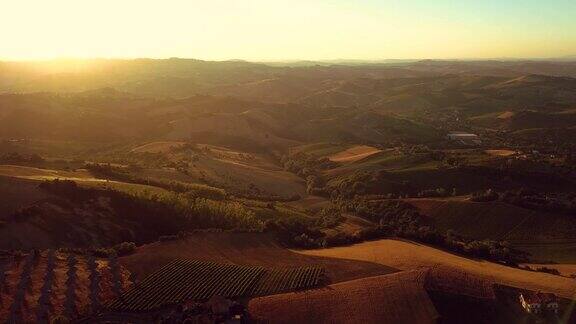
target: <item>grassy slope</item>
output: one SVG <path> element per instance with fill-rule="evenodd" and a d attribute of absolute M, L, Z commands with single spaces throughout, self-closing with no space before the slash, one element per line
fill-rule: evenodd
<path fill-rule="evenodd" d="M 349 162 L 354 162 L 360 160 L 376 153 L 380 152 L 381 150 L 370 146 L 364 145 L 357 145 L 345 150 L 337 153 L 330 156 L 329 159 L 335 162 L 340 162 L 344 163 Z"/>
<path fill-rule="evenodd" d="M 421 213 L 429 217 L 435 226 L 443 230 L 451 229 L 470 238 L 483 239 L 494 239 L 510 241 L 515 246 L 532 254 L 532 258 L 539 261 L 576 262 L 576 219 L 570 216 L 553 214 L 530 210 L 504 203 L 480 203 L 458 200 L 434 199 L 408 199 L 407 201 L 418 208 Z"/>
<path fill-rule="evenodd" d="M 427 154 L 406 154 L 393 150 L 387 150 L 370 155 L 365 158 L 352 163 L 348 163 L 324 172 L 325 176 L 329 179 L 329 185 L 337 185 L 339 181 L 348 177 L 359 171 L 386 171 L 383 179 L 397 183 L 403 183 L 416 192 L 425 189 L 445 188 L 447 190 L 451 190 L 456 187 L 458 193 L 467 193 L 483 189 L 494 186 L 494 179 L 488 178 L 479 174 L 475 174 L 454 168 L 447 168 L 442 166 L 442 162 L 431 159 Z M 477 158 L 471 154 L 468 154 L 472 157 Z"/>
<path fill-rule="evenodd" d="M 38 185 L 44 180 L 59 179 L 68 179 L 76 181 L 80 186 L 104 189 L 108 188 L 129 193 L 147 191 L 151 193 L 160 193 L 166 190 L 157 187 L 96 179 L 85 171 L 67 171 L 43 169 L 28 167 L 0 165 L 0 194 L 4 199 L 0 199 L 0 221 L 4 222 L 0 225 L 0 249 L 19 249 L 71 247 L 107 246 L 125 241 L 136 241 L 140 238 L 148 236 L 148 239 L 155 239 L 154 233 L 156 229 L 152 228 L 146 228 L 139 222 L 127 219 L 111 204 L 108 198 L 99 199 L 79 204 L 49 194 L 39 189 Z M 34 212 L 23 221 L 3 221 L 16 211 L 27 207 Z"/>
<path fill-rule="evenodd" d="M 19 185 L 15 188 L 22 187 L 26 179 L 31 186 L 36 186 L 40 181 L 57 179 L 64 180 L 71 180 L 76 181 L 79 185 L 87 187 L 108 188 L 124 192 L 145 191 L 160 193 L 165 191 L 164 189 L 152 186 L 114 181 L 110 181 L 103 179 L 96 178 L 87 171 L 82 169 L 71 171 L 44 169 L 25 166 L 7 165 L 0 165 L 0 177 L 6 179 L 11 178 L 13 182 L 18 181 Z M 15 180 L 16 179 L 22 179 L 22 181 Z M 0 181 L 1 186 L 3 181 Z"/>
<path fill-rule="evenodd" d="M 141 177 L 148 177 L 156 179 L 173 180 L 188 182 L 208 183 L 213 186 L 224 188 L 233 193 L 238 192 L 244 193 L 257 188 L 261 193 L 286 197 L 297 195 L 304 196 L 305 192 L 304 180 L 284 170 L 269 155 L 250 152 L 213 145 L 198 144 L 195 151 L 171 152 L 164 152 L 162 157 L 174 163 L 186 161 L 187 165 L 187 174 L 177 171 L 173 167 L 149 168 L 142 171 L 137 175 Z M 154 144 L 156 150 L 160 144 L 150 143 L 143 146 Z"/>
<path fill-rule="evenodd" d="M 141 153 L 162 153 L 170 151 L 172 148 L 176 148 L 185 144 L 185 142 L 173 141 L 161 141 L 157 142 L 151 142 L 134 148 L 130 152 Z"/>
<path fill-rule="evenodd" d="M 0 219 L 11 214 L 19 208 L 30 204 L 41 199 L 47 198 L 49 196 L 39 189 L 36 181 L 15 178 L 3 176 L 0 176 Z"/>
<path fill-rule="evenodd" d="M 82 205 L 78 205 L 47 194 L 37 187 L 41 181 L 56 178 L 74 180 L 81 186 L 102 189 L 109 189 L 130 193 L 138 192 L 163 193 L 167 191 L 159 187 L 98 179 L 83 170 L 69 171 L 42 169 L 29 167 L 0 165 L 0 194 L 10 199 L 0 200 L 0 220 L 11 215 L 19 208 L 35 206 L 36 213 L 24 221 L 10 221 L 0 227 L 0 248 L 18 249 L 23 248 L 44 248 L 62 246 L 98 246 L 114 244 L 124 241 L 138 242 L 138 237 L 150 234 L 152 229 L 143 228 L 139 222 L 128 219 L 105 199 L 99 199 Z M 291 217 L 306 218 L 310 217 L 305 207 L 299 206 L 298 202 L 294 202 L 295 205 L 277 203 L 271 208 L 268 204 L 257 201 L 238 199 L 239 202 L 255 213 L 258 218 L 264 220 L 277 217 Z M 327 203 L 321 199 L 319 208 Z"/>
<path fill-rule="evenodd" d="M 25 166 L 13 165 L 0 165 L 0 175 L 24 178 L 34 179 L 39 180 L 59 178 L 63 179 L 92 180 L 98 180 L 92 178 L 94 177 L 85 170 L 72 171 L 54 170 L 37 168 Z"/>
<path fill-rule="evenodd" d="M 315 143 L 313 144 L 309 144 L 293 147 L 289 150 L 291 154 L 302 153 L 319 158 L 328 156 L 332 154 L 335 154 L 347 149 L 351 146 L 346 144 L 328 143 Z"/>
<path fill-rule="evenodd" d="M 531 272 L 484 261 L 469 259 L 423 245 L 411 242 L 384 239 L 376 241 L 362 243 L 351 246 L 317 250 L 302 251 L 301 254 L 373 262 L 404 270 L 409 270 L 440 265 L 456 268 L 483 277 L 489 277 L 497 283 L 538 291 L 539 290 L 552 292 L 567 298 L 573 298 L 576 294 L 576 281 L 566 278 L 543 273 Z"/>

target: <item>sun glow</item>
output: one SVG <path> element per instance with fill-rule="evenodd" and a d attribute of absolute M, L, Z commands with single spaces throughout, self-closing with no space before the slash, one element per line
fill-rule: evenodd
<path fill-rule="evenodd" d="M 252 60 L 353 58 L 364 59 L 403 58 L 473 58 L 496 57 L 542 57 L 572 55 L 576 52 L 576 2 L 559 0 L 547 2 L 545 9 L 535 1 L 509 1 L 505 4 L 489 2 L 466 1 L 452 2 L 447 0 L 429 1 L 422 0 L 404 1 L 357 1 L 329 0 L 325 1 L 223 0 L 200 1 L 194 0 L 139 1 L 87 0 L 29 0 L 9 1 L 4 0 L 0 15 L 0 59 L 41 59 L 59 57 L 192 57 L 206 59 L 245 59 Z"/>

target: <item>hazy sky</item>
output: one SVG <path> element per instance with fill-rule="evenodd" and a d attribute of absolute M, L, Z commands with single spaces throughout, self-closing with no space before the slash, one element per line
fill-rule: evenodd
<path fill-rule="evenodd" d="M 0 0 L 0 59 L 40 59 L 58 57 L 185 57 L 214 60 L 233 59 L 260 60 L 333 59 L 440 58 L 549 57 L 576 55 L 576 0 L 308 0 L 160 0 Z"/>

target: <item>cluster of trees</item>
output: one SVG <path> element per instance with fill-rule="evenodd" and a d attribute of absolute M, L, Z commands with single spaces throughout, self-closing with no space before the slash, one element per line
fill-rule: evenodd
<path fill-rule="evenodd" d="M 318 158 L 314 157 L 302 152 L 290 155 L 285 155 L 281 157 L 281 162 L 285 169 L 289 171 L 297 174 L 302 176 L 311 173 L 313 169 L 322 170 L 329 169 L 337 166 L 337 163 L 330 160 L 326 157 Z"/>
<path fill-rule="evenodd" d="M 514 264 L 525 259 L 525 255 L 511 248 L 508 242 L 488 240 L 470 240 L 458 235 L 452 231 L 442 232 L 426 224 L 425 218 L 418 213 L 417 209 L 405 202 L 391 200 L 371 201 L 362 198 L 353 200 L 341 202 L 340 206 L 377 224 L 375 228 L 360 234 L 361 238 L 370 238 L 381 235 L 385 237 L 390 235 L 407 238 L 443 248 L 458 253 L 475 257 Z"/>
<path fill-rule="evenodd" d="M 341 232 L 325 234 L 319 224 L 309 223 L 299 220 L 274 219 L 266 223 L 266 230 L 275 232 L 283 243 L 300 248 L 317 248 L 347 245 L 369 240 L 391 237 L 399 237 L 413 240 L 445 249 L 456 253 L 513 265 L 526 259 L 524 254 L 510 247 L 507 242 L 490 240 L 470 240 L 458 235 L 452 231 L 442 232 L 426 224 L 424 219 L 413 206 L 398 200 L 383 200 L 373 201 L 362 198 L 357 198 L 352 200 L 340 200 L 336 202 L 342 210 L 354 213 L 373 222 L 374 226 L 362 229 L 352 234 Z"/>
<path fill-rule="evenodd" d="M 572 214 L 576 213 L 576 193 L 550 193 L 546 194 L 533 190 L 524 188 L 516 190 L 508 190 L 499 193 L 491 189 L 490 189 L 472 194 L 471 201 L 484 202 L 499 201 L 515 205 L 521 207 L 534 210 L 538 210 L 546 212 Z"/>
<path fill-rule="evenodd" d="M 154 240 L 161 235 L 172 235 L 184 230 L 204 229 L 209 228 L 257 230 L 262 230 L 264 224 L 256 216 L 253 211 L 236 201 L 216 200 L 196 197 L 188 193 L 175 193 L 171 192 L 159 193 L 153 193 L 141 191 L 127 193 L 108 189 L 100 189 L 79 187 L 75 182 L 64 180 L 44 181 L 40 186 L 42 189 L 72 201 L 85 202 L 102 197 L 110 198 L 110 204 L 119 216 L 137 222 L 148 229 L 153 229 L 158 235 Z"/>
<path fill-rule="evenodd" d="M 14 152 L 10 152 L 12 153 L 8 153 L 0 154 L 0 163 L 40 163 L 46 161 L 40 155 L 36 154 L 26 154 Z"/>
<path fill-rule="evenodd" d="M 472 193 L 470 200 L 476 202 L 489 202 L 496 201 L 500 198 L 499 197 L 498 193 L 492 189 L 486 189 L 488 190 Z"/>
<path fill-rule="evenodd" d="M 223 200 L 232 198 L 232 194 L 237 197 L 268 201 L 293 201 L 302 198 L 297 194 L 286 197 L 275 195 L 260 191 L 254 184 L 250 184 L 246 190 L 240 190 L 232 188 L 228 188 L 230 192 L 224 189 L 219 188 L 222 184 L 215 183 L 205 178 L 201 181 L 209 184 L 199 183 L 191 183 L 174 180 L 167 180 L 155 178 L 143 178 L 135 175 L 139 168 L 135 166 L 127 167 L 118 167 L 105 163 L 87 163 L 84 167 L 90 171 L 92 175 L 102 178 L 130 183 L 154 186 L 178 193 L 185 193 L 190 196 L 197 198 L 204 198 L 214 200 Z M 184 173 L 188 173 L 178 169 Z"/>
<path fill-rule="evenodd" d="M 351 174 L 341 177 L 335 179 L 330 182 L 325 189 L 329 193 L 332 199 L 352 199 L 359 195 L 368 196 L 368 195 L 391 196 L 400 197 L 415 192 L 408 182 L 393 180 L 385 170 L 360 170 Z"/>
<path fill-rule="evenodd" d="M 435 189 L 428 189 L 418 192 L 417 196 L 420 197 L 442 197 L 457 196 L 457 191 L 455 187 L 451 190 L 447 190 L 444 188 L 437 188 Z"/>
<path fill-rule="evenodd" d="M 341 223 L 345 219 L 342 215 L 340 210 L 334 207 L 329 207 L 327 208 L 323 208 L 319 211 L 318 211 L 314 217 L 315 219 L 315 225 L 321 228 L 332 228 L 336 226 Z"/>
<path fill-rule="evenodd" d="M 285 214 L 281 217 L 277 217 L 271 218 L 265 221 L 263 231 L 274 233 L 280 242 L 290 247 L 307 248 L 316 248 L 328 245 L 323 241 L 327 237 L 323 230 L 335 227 L 343 221 L 344 217 L 340 208 L 329 207 L 320 209 L 314 216 L 306 216 L 295 214 Z"/>
<path fill-rule="evenodd" d="M 352 234 L 341 232 L 330 234 L 325 234 L 320 231 L 308 228 L 288 227 L 276 228 L 272 230 L 280 231 L 282 242 L 291 246 L 302 248 L 321 248 L 348 245 L 370 240 L 395 237 L 401 237 L 445 249 L 452 252 L 472 257 L 485 259 L 510 265 L 515 265 L 526 260 L 526 255 L 510 247 L 509 243 L 504 241 L 484 240 L 469 240 L 457 235 L 450 231 L 443 233 L 436 230 L 429 226 L 404 226 L 397 224 L 380 224 L 375 226 L 363 229 Z"/>
<path fill-rule="evenodd" d="M 553 268 L 549 268 L 544 266 L 533 268 L 529 267 L 531 266 L 525 265 L 527 266 L 521 266 L 521 268 L 525 270 L 532 271 L 547 273 L 560 276 L 562 274 L 558 270 Z"/>
<path fill-rule="evenodd" d="M 132 254 L 136 251 L 137 245 L 133 242 L 123 242 L 108 248 L 97 248 L 92 250 L 91 253 L 93 256 L 105 258 L 110 257 L 114 255 L 119 256 L 123 256 Z"/>
<path fill-rule="evenodd" d="M 321 174 L 320 170 L 328 169 L 335 166 L 334 162 L 325 157 L 319 159 L 308 155 L 304 153 L 300 152 L 292 155 L 284 155 L 281 159 L 281 163 L 286 170 L 296 174 L 306 180 L 307 186 L 307 192 L 310 194 L 322 196 L 326 195 L 326 192 L 324 188 L 326 184 Z"/>
<path fill-rule="evenodd" d="M 567 170 L 539 162 L 522 160 L 508 159 L 506 163 L 502 163 L 496 166 L 480 166 L 476 165 L 460 166 L 459 170 L 471 174 L 489 178 L 495 183 L 502 182 L 512 182 L 529 184 L 538 187 L 561 188 L 566 188 L 572 185 L 568 175 Z"/>
<path fill-rule="evenodd" d="M 334 167 L 335 163 L 324 157 L 319 159 L 300 152 L 296 154 L 283 156 L 281 161 L 285 169 L 294 173 L 305 179 L 307 183 L 307 193 L 316 195 L 329 197 L 333 199 L 352 199 L 356 196 L 361 195 L 381 196 L 387 198 L 396 198 L 405 196 L 434 197 L 445 197 L 457 194 L 455 188 L 451 189 L 441 188 L 419 190 L 406 181 L 395 180 L 386 170 L 361 170 L 327 181 L 323 178 L 321 170 Z M 427 146 L 421 145 L 401 147 L 400 152 L 414 160 L 441 160 L 445 158 L 442 152 L 430 150 Z"/>
<path fill-rule="evenodd" d="M 276 233 L 279 240 L 289 246 L 301 248 L 317 248 L 352 244 L 366 240 L 394 236 L 393 228 L 387 225 L 380 225 L 360 231 L 351 235 L 340 232 L 326 234 L 323 230 L 338 225 L 343 219 L 342 212 L 352 212 L 357 215 L 379 224 L 382 217 L 388 220 L 404 224 L 415 222 L 416 210 L 409 205 L 395 200 L 382 200 L 374 202 L 362 198 L 352 199 L 338 199 L 334 200 L 336 208 L 327 208 L 320 211 L 312 218 L 285 217 L 281 218 L 274 218 L 266 221 L 264 230 Z M 383 207 L 390 205 L 391 208 Z"/>
<path fill-rule="evenodd" d="M 363 197 L 356 197 L 355 199 L 343 200 L 337 200 L 336 203 L 340 208 L 346 211 L 355 213 L 357 215 L 378 224 L 386 223 L 387 224 L 418 224 L 423 223 L 423 219 L 415 207 L 405 202 L 398 200 L 369 200 Z"/>
<path fill-rule="evenodd" d="M 215 200 L 223 200 L 228 196 L 224 189 L 217 188 L 203 184 L 189 183 L 173 180 L 168 181 L 159 179 L 145 178 L 136 177 L 128 168 L 115 167 L 108 164 L 89 163 L 85 165 L 85 168 L 89 170 L 93 175 L 104 178 L 113 180 L 159 187 L 171 191 L 179 193 L 185 193 L 191 196 L 205 198 Z"/>

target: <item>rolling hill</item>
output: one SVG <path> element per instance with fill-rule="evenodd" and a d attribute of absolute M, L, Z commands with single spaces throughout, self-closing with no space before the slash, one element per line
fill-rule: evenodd
<path fill-rule="evenodd" d="M 251 315 L 257 320 L 269 320 L 274 319 L 274 323 L 421 323 L 435 323 L 438 318 L 438 314 L 424 287 L 423 275 L 418 271 L 405 271 L 395 274 L 359 279 L 331 285 L 321 289 L 256 298 L 249 302 L 248 309 Z"/>
<path fill-rule="evenodd" d="M 140 278 L 142 278 L 175 259 L 192 259 L 225 263 L 231 263 L 240 265 L 284 268 L 310 266 L 316 266 L 324 268 L 327 276 L 331 282 L 340 282 L 370 276 L 395 272 L 395 268 L 366 262 L 360 262 L 302 255 L 281 246 L 269 235 L 254 233 L 205 233 L 197 232 L 184 239 L 173 241 L 152 243 L 139 247 L 134 254 L 119 258 L 120 263 Z"/>
<path fill-rule="evenodd" d="M 299 251 L 300 254 L 372 262 L 405 270 L 415 270 L 423 267 L 446 266 L 468 272 L 477 276 L 486 278 L 497 283 L 537 291 L 549 291 L 566 298 L 573 298 L 576 290 L 576 283 L 572 279 L 544 273 L 534 272 L 509 267 L 485 261 L 469 259 L 413 242 L 385 239 L 357 244 L 352 246 L 332 248 L 319 250 Z"/>
<path fill-rule="evenodd" d="M 539 261 L 553 261 L 565 263 L 575 263 L 574 253 L 576 244 L 576 220 L 566 215 L 546 213 L 527 209 L 499 202 L 479 203 L 461 200 L 431 199 L 410 199 L 405 200 L 419 209 L 420 213 L 430 218 L 431 223 L 436 227 L 442 230 L 452 230 L 467 237 L 478 239 L 508 240 L 515 247 L 530 253 L 533 259 Z"/>
<path fill-rule="evenodd" d="M 165 226 L 171 227 L 170 222 L 161 222 L 152 226 L 134 209 L 135 205 L 126 205 L 124 200 L 135 192 L 163 193 L 165 189 L 144 185 L 110 181 L 95 178 L 85 170 L 75 171 L 53 170 L 19 166 L 4 165 L 0 167 L 0 195 L 11 199 L 0 202 L 0 249 L 43 249 L 63 247 L 72 248 L 84 248 L 107 247 L 126 241 L 145 242 L 156 240 L 160 234 L 168 234 Z M 55 179 L 76 181 L 79 188 L 94 189 L 88 193 L 89 197 L 59 194 L 40 188 L 43 181 Z M 178 232 L 174 227 L 171 232 Z"/>
<path fill-rule="evenodd" d="M 453 274 L 523 289 L 548 291 L 573 299 L 576 286 L 573 279 L 464 257 L 413 242 L 388 239 L 330 248 L 376 237 L 434 235 L 451 230 L 472 240 L 507 240 L 513 247 L 532 253 L 532 260 L 568 273 L 576 262 L 576 221 L 571 215 L 530 210 L 501 202 L 475 203 L 465 198 L 489 188 L 499 192 L 530 187 L 550 210 L 572 210 L 576 185 L 574 155 L 576 132 L 576 63 L 564 61 L 414 61 L 269 64 L 234 61 L 216 62 L 173 58 L 166 60 L 85 60 L 0 63 L 0 249 L 15 250 L 72 248 L 82 253 L 113 253 L 115 244 L 135 242 L 134 254 L 119 256 L 119 262 L 140 280 L 175 260 L 194 260 L 241 271 L 254 267 L 289 271 L 300 268 L 324 269 L 330 284 L 327 288 L 252 299 L 247 307 L 254 316 L 288 322 L 450 322 L 446 309 L 453 307 L 477 317 L 495 305 L 478 301 L 489 298 L 434 291 L 419 276 L 437 269 Z M 482 142 L 471 146 L 451 140 L 445 135 L 457 131 L 477 134 Z M 489 253 L 476 254 L 508 258 L 508 245 L 491 245 Z M 160 307 L 180 285 L 174 282 L 154 305 Z M 465 241 L 466 254 L 482 243 Z M 517 306 L 517 290 L 512 290 L 510 303 Z M 414 214 L 403 202 L 413 205 L 423 217 Z M 167 272 L 166 280 L 184 275 Z M 5 314 L 7 304 L 0 304 L 0 313 Z"/>

